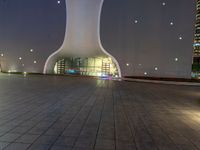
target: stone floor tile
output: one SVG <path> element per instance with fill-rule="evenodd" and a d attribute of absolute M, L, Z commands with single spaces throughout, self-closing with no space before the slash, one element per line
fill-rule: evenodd
<path fill-rule="evenodd" d="M 49 150 L 50 146 L 50 145 L 34 144 L 32 146 L 31 144 L 28 148 L 28 150 Z"/>
<path fill-rule="evenodd" d="M 85 150 L 95 149 L 96 150 L 130 150 L 137 148 L 137 150 L 155 150 L 159 149 L 168 150 L 175 150 L 179 149 L 184 150 L 196 150 L 200 149 L 200 128 L 199 113 L 200 107 L 199 102 L 200 98 L 199 95 L 200 87 L 196 86 L 182 86 L 144 83 L 104 80 L 76 77 L 62 76 L 43 76 L 29 75 L 25 78 L 19 75 L 11 75 L 1 74 L 0 83 L 0 147 L 6 147 L 10 149 L 17 149 L 22 150 L 26 148 L 36 150 L 62 149 Z"/>
<path fill-rule="evenodd" d="M 30 144 L 16 143 L 12 143 L 6 147 L 5 150 L 26 150 Z"/>
<path fill-rule="evenodd" d="M 20 135 L 21 137 L 21 134 L 13 133 L 8 133 L 0 137 L 0 141 L 7 142 L 12 142 L 16 140 Z"/>
<path fill-rule="evenodd" d="M 0 150 L 4 149 L 6 146 L 10 144 L 11 143 L 5 142 L 0 142 Z"/>
<path fill-rule="evenodd" d="M 34 142 L 39 136 L 40 135 L 36 135 L 26 134 L 22 136 L 15 141 L 16 142 L 21 143 L 25 143 L 30 144 Z"/>
<path fill-rule="evenodd" d="M 49 149 L 51 150 L 72 150 L 72 147 L 68 146 L 54 146 Z"/>
<path fill-rule="evenodd" d="M 54 144 L 55 140 L 56 142 L 57 137 L 55 136 L 43 136 L 45 135 L 41 136 L 35 141 L 35 144 L 39 144 L 48 145 Z"/>
<path fill-rule="evenodd" d="M 69 137 L 61 136 L 56 140 L 55 145 L 58 146 L 73 146 L 75 144 L 76 138 L 77 137 Z"/>

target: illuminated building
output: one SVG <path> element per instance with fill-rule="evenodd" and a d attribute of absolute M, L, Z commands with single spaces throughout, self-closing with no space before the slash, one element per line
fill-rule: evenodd
<path fill-rule="evenodd" d="M 193 72 L 200 72 L 200 0 L 197 0 L 196 9 L 196 17 L 195 32 L 195 36 L 194 43 L 193 48 L 194 46 L 193 62 Z"/>
<path fill-rule="evenodd" d="M 100 39 L 100 31 L 99 27 L 100 23 L 101 9 L 103 4 L 103 0 L 66 0 L 66 5 L 67 7 L 66 12 L 67 16 L 66 23 L 66 31 L 64 41 L 62 45 L 59 50 L 50 55 L 45 64 L 44 70 L 44 74 L 52 73 L 59 74 L 77 74 L 81 75 L 102 76 L 121 76 L 120 68 L 116 59 L 107 52 L 102 46 Z"/>

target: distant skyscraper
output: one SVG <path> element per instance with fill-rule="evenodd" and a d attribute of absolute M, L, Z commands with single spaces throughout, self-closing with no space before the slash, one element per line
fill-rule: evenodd
<path fill-rule="evenodd" d="M 195 31 L 194 46 L 194 51 L 193 66 L 193 71 L 198 71 L 199 73 L 200 69 L 200 0 L 197 0 L 196 7 L 196 18 Z"/>

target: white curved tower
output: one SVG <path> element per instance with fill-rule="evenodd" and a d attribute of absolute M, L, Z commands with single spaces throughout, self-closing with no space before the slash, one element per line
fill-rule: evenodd
<path fill-rule="evenodd" d="M 110 57 L 116 66 L 118 73 L 118 74 L 121 78 L 121 73 L 119 65 L 115 58 L 108 53 L 102 46 L 100 38 L 100 23 L 101 11 L 103 4 L 104 0 L 66 0 L 66 17 L 67 15 L 66 24 L 66 28 L 64 41 L 61 47 L 55 52 L 49 56 L 45 64 L 43 74 L 49 73 L 53 73 L 54 67 L 57 61 L 60 59 L 68 57 L 69 58 L 78 57 L 85 58 L 106 57 Z"/>

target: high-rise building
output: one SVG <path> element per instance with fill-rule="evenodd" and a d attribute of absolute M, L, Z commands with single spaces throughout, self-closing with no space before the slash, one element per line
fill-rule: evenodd
<path fill-rule="evenodd" d="M 194 43 L 193 47 L 194 47 L 193 64 L 193 71 L 195 72 L 199 72 L 200 70 L 200 0 L 197 0 L 196 5 L 196 17 L 195 32 Z"/>

